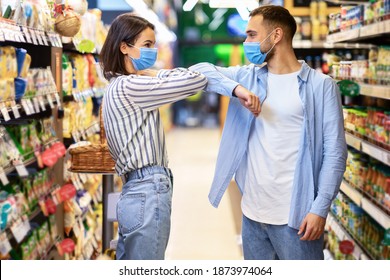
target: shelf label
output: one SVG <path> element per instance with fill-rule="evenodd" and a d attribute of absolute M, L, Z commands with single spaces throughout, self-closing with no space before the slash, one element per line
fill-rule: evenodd
<path fill-rule="evenodd" d="M 46 108 L 43 96 L 39 96 L 38 99 L 40 106 L 40 108 L 43 110 L 41 111 L 46 111 Z"/>
<path fill-rule="evenodd" d="M 361 205 L 361 201 L 363 197 L 361 194 L 347 183 L 343 181 L 341 184 L 340 188 L 342 192 L 344 192 L 348 197 L 352 199 L 352 201 L 356 203 L 359 207 Z"/>
<path fill-rule="evenodd" d="M 40 112 L 39 103 L 37 98 L 35 97 L 33 98 L 34 108 L 35 112 L 38 113 Z"/>
<path fill-rule="evenodd" d="M 25 165 L 21 163 L 22 164 L 18 164 L 14 165 L 15 168 L 20 177 L 28 177 L 29 174 L 27 169 L 26 169 Z"/>
<path fill-rule="evenodd" d="M 348 133 L 345 134 L 347 144 L 352 147 L 360 151 L 361 149 L 361 140 L 353 136 Z M 345 126 L 347 129 L 354 130 L 355 130 L 355 126 L 352 124 L 348 123 L 347 122 Z"/>
<path fill-rule="evenodd" d="M 12 109 L 15 119 L 17 119 L 21 117 L 18 109 L 17 105 L 13 106 L 12 105 Z"/>
<path fill-rule="evenodd" d="M 34 106 L 31 100 L 32 99 L 27 99 L 27 103 L 29 108 L 30 114 L 35 114 L 35 111 Z"/>
<path fill-rule="evenodd" d="M 58 93 L 55 93 L 55 98 L 58 106 L 61 107 L 61 103 L 60 98 Z"/>
<path fill-rule="evenodd" d="M 5 172 L 3 168 L 1 166 L 0 169 L 0 179 L 1 183 L 5 186 L 9 184 L 9 182 Z"/>
<path fill-rule="evenodd" d="M 3 117 L 5 121 L 7 121 L 11 120 L 10 115 L 9 117 L 8 109 L 7 107 L 3 107 L 2 109 L 1 107 L 1 112 Z"/>
<path fill-rule="evenodd" d="M 22 99 L 21 102 L 21 104 L 24 110 L 27 115 L 31 115 L 30 108 L 25 99 Z"/>
<path fill-rule="evenodd" d="M 362 208 L 374 219 L 380 224 L 383 228 L 388 229 L 390 228 L 390 217 L 379 208 L 370 202 L 368 199 L 364 198 L 362 200 Z"/>
<path fill-rule="evenodd" d="M 35 45 L 38 45 L 38 41 L 37 40 L 36 35 L 33 29 L 29 29 L 30 34 L 32 39 L 32 43 Z"/>
<path fill-rule="evenodd" d="M 12 233 L 14 237 L 18 244 L 19 243 L 20 243 L 26 235 L 25 228 L 24 224 L 20 218 L 19 218 L 12 224 L 11 229 L 10 227 Z"/>
<path fill-rule="evenodd" d="M 47 95 L 47 99 L 49 103 L 51 109 L 54 109 L 55 106 L 54 105 L 53 100 L 51 95 L 49 95 L 51 94 Z"/>
<path fill-rule="evenodd" d="M 23 26 L 22 29 L 23 32 L 27 41 L 27 42 L 31 44 L 32 42 L 32 40 L 29 32 L 27 27 Z"/>
<path fill-rule="evenodd" d="M 0 251 L 2 256 L 5 256 L 10 252 L 12 248 L 10 243 L 5 232 L 3 232 L 0 236 Z"/>
<path fill-rule="evenodd" d="M 43 42 L 44 45 L 49 46 L 47 39 L 47 37 L 44 31 L 41 30 L 40 32 Z"/>
<path fill-rule="evenodd" d="M 363 142 L 362 143 L 362 150 L 363 152 L 388 165 L 390 165 L 390 152 L 387 151 L 376 147 L 367 143 Z"/>

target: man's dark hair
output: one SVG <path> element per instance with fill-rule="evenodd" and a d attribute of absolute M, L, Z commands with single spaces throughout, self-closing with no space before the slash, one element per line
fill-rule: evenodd
<path fill-rule="evenodd" d="M 287 38 L 288 39 L 292 40 L 295 34 L 297 28 L 295 20 L 288 10 L 283 7 L 279 6 L 271 5 L 266 5 L 257 8 L 251 11 L 250 16 L 263 15 L 263 22 L 267 25 L 272 29 L 278 27 L 282 28 Z"/>
<path fill-rule="evenodd" d="M 122 74 L 126 75 L 130 74 L 126 71 L 124 55 L 120 50 L 121 43 L 123 42 L 134 45 L 141 32 L 148 28 L 155 29 L 154 25 L 145 19 L 131 14 L 132 13 L 126 13 L 120 15 L 114 19 L 108 32 L 107 37 L 100 53 L 100 64 L 103 70 L 104 77 L 108 80 L 113 77 Z"/>

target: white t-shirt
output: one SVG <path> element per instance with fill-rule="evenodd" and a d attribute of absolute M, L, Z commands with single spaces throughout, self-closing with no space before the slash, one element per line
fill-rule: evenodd
<path fill-rule="evenodd" d="M 268 73 L 268 87 L 267 96 L 262 106 L 261 114 L 256 119 L 250 132 L 247 156 L 247 167 L 244 191 L 241 203 L 243 214 L 252 220 L 264 223 L 278 225 L 287 224 L 290 207 L 294 174 L 296 165 L 303 121 L 303 106 L 299 95 L 298 72 L 279 75 Z"/>

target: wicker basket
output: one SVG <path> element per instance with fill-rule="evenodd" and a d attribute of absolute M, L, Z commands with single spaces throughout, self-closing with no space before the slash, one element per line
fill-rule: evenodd
<path fill-rule="evenodd" d="M 83 146 L 77 147 L 69 150 L 69 154 L 71 155 L 71 168 L 68 170 L 72 172 L 85 173 L 94 173 L 111 174 L 115 173 L 115 163 L 111 156 L 106 142 L 104 126 L 102 115 L 102 106 L 101 104 L 100 113 L 100 144 L 94 144 Z"/>

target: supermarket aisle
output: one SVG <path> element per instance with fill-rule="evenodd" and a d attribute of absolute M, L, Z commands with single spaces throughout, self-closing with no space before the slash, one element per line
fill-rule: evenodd
<path fill-rule="evenodd" d="M 174 174 L 174 186 L 172 220 L 172 225 L 170 239 L 166 253 L 166 259 L 187 259 L 198 260 L 219 259 L 223 260 L 234 259 L 242 259 L 242 253 L 237 241 L 237 235 L 234 222 L 232 209 L 228 192 L 223 198 L 218 209 L 213 208 L 208 200 L 208 194 L 212 179 L 219 143 L 219 129 L 210 129 L 198 128 L 186 129 L 176 128 L 167 133 L 168 152 L 170 161 L 170 166 Z"/>

